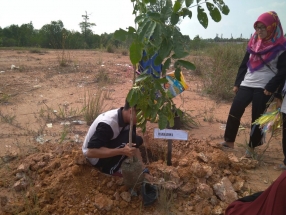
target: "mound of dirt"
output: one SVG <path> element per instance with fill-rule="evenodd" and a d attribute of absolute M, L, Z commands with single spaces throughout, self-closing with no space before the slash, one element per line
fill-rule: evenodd
<path fill-rule="evenodd" d="M 152 183 L 159 187 L 159 195 L 157 200 L 152 206 L 144 207 L 140 190 L 136 190 L 138 196 L 131 196 L 130 190 L 124 185 L 122 177 L 114 177 L 103 174 L 87 163 L 82 154 L 80 144 L 66 144 L 60 145 L 50 144 L 42 145 L 37 151 L 24 158 L 17 158 L 4 164 L 10 171 L 8 172 L 1 168 L 0 186 L 1 194 L 1 214 L 101 214 L 206 214 L 222 214 L 229 203 L 244 195 L 248 194 L 248 188 L 244 186 L 246 178 L 242 178 L 240 174 L 243 169 L 257 166 L 254 160 L 241 161 L 234 155 L 230 156 L 215 144 L 196 139 L 192 139 L 186 142 L 178 141 L 173 142 L 172 166 L 167 166 L 166 161 L 161 159 L 166 151 L 164 141 L 159 141 L 154 145 L 141 148 L 141 151 L 148 151 L 144 160 L 152 153 L 153 160 L 159 160 L 146 164 L 153 178 Z"/>

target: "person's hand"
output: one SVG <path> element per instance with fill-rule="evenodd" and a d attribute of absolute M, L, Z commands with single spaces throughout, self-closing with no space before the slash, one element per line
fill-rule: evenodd
<path fill-rule="evenodd" d="M 282 102 L 282 100 L 278 98 L 276 98 L 275 97 L 274 102 L 276 102 L 276 108 L 281 108 Z"/>
<path fill-rule="evenodd" d="M 135 147 L 130 147 L 127 143 L 123 149 L 122 147 L 122 154 L 126 156 L 131 157 L 135 155 L 136 149 Z M 133 144 L 133 146 L 136 146 L 136 144 Z"/>
<path fill-rule="evenodd" d="M 238 90 L 238 87 L 236 86 L 233 87 L 233 92 L 236 94 Z"/>
<path fill-rule="evenodd" d="M 265 89 L 264 92 L 264 94 L 268 96 L 273 94 Z"/>

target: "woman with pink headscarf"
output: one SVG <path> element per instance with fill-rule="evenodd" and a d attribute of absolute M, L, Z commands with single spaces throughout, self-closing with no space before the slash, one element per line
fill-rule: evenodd
<path fill-rule="evenodd" d="M 268 101 L 274 96 L 279 97 L 282 88 L 286 77 L 286 41 L 280 21 L 276 12 L 270 11 L 260 15 L 254 25 L 255 32 L 248 43 L 247 47 L 247 51 L 239 68 L 233 90 L 236 95 L 234 99 L 228 116 L 224 138 L 225 141 L 221 143 L 223 147 L 234 148 L 234 144 L 240 123 L 240 120 L 247 106 L 252 102 L 252 123 L 264 113 Z M 254 148 L 263 144 L 262 140 L 263 136 L 261 131 L 257 125 L 252 125 L 249 142 L 249 148 L 247 151 L 246 156 L 251 156 L 254 152 Z"/>

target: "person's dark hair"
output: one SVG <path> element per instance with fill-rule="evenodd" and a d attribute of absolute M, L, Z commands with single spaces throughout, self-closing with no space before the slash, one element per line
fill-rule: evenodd
<path fill-rule="evenodd" d="M 128 101 L 126 100 L 125 99 L 125 104 L 123 109 L 126 110 L 130 109 L 131 107 Z M 136 110 L 136 105 L 134 107 Z"/>

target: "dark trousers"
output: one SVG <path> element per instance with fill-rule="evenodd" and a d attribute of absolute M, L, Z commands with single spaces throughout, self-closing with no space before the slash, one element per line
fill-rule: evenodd
<path fill-rule="evenodd" d="M 282 113 L 283 120 L 283 124 L 282 139 L 282 146 L 284 157 L 284 161 L 283 161 L 286 166 L 286 114 L 284 113 Z"/>
<path fill-rule="evenodd" d="M 228 116 L 224 138 L 226 142 L 233 142 L 235 141 L 238 130 L 240 124 L 240 120 L 244 112 L 246 107 L 252 102 L 252 123 L 262 115 L 266 109 L 266 105 L 269 100 L 271 96 L 266 96 L 263 91 L 265 90 L 261 88 L 253 88 L 241 86 L 238 91 L 234 99 Z M 251 130 L 249 142 L 249 147 L 253 148 L 262 144 L 262 138 L 263 136 L 260 129 L 259 130 L 259 125 L 251 125 Z"/>
<path fill-rule="evenodd" d="M 120 169 L 122 163 L 127 157 L 123 155 L 117 155 L 117 156 L 106 158 L 100 158 L 98 162 L 95 166 L 100 169 L 104 173 L 112 175 Z M 118 137 L 110 141 L 106 147 L 109 148 L 121 148 L 125 147 L 125 145 L 129 143 L 129 130 L 125 130 L 120 133 Z M 132 138 L 132 143 L 136 143 L 137 148 L 143 143 L 143 139 L 134 132 L 133 131 Z"/>

